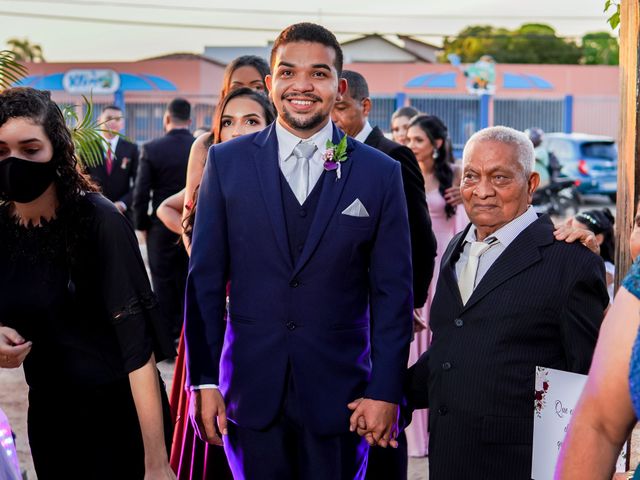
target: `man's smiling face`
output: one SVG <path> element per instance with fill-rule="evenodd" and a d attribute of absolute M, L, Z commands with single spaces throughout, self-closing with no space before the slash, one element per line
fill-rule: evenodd
<path fill-rule="evenodd" d="M 314 42 L 290 42 L 279 47 L 275 56 L 272 75 L 266 77 L 266 81 L 271 97 L 278 114 L 278 121 L 291 132 L 302 138 L 308 138 L 320 130 L 327 123 L 337 97 L 346 91 L 346 81 L 339 78 L 335 65 L 335 51 L 330 47 Z"/>

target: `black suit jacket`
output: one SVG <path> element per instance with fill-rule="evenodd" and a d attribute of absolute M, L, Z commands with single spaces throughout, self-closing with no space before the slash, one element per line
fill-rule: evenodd
<path fill-rule="evenodd" d="M 133 197 L 133 209 L 136 228 L 140 230 L 148 230 L 155 215 L 156 209 L 165 199 L 185 188 L 187 167 L 190 150 L 194 139 L 191 133 L 186 129 L 173 129 L 164 136 L 158 139 L 150 141 L 143 146 L 140 161 Z M 147 213 L 150 198 L 152 202 L 152 214 Z"/>
<path fill-rule="evenodd" d="M 369 134 L 364 143 L 383 152 L 400 163 L 407 206 L 410 231 L 412 255 L 414 307 L 418 308 L 423 306 L 427 298 L 429 285 L 433 274 L 436 252 L 436 241 L 432 229 L 431 221 L 426 200 L 423 176 L 414 155 L 410 149 L 386 138 L 383 133 L 378 127 L 374 127 L 373 131 Z"/>
<path fill-rule="evenodd" d="M 581 245 L 554 241 L 553 225 L 547 216 L 543 216 L 523 231 L 498 258 L 477 286 L 466 305 L 462 305 L 455 270 L 466 231 L 455 236 L 444 254 L 430 317 L 434 340 L 429 349 L 409 371 L 409 402 L 421 408 L 430 407 L 430 438 L 429 455 L 430 477 L 434 480 L 469 478 L 499 480 L 529 480 L 531 476 L 535 366 L 542 366 L 584 374 L 588 372 L 604 311 L 608 303 L 604 266 L 600 258 Z"/>
<path fill-rule="evenodd" d="M 93 180 L 101 187 L 103 195 L 113 202 L 121 201 L 129 208 L 131 208 L 133 192 L 139 161 L 139 151 L 137 145 L 119 137 L 113 157 L 113 163 L 111 174 L 107 174 L 106 165 L 106 160 L 101 164 L 95 167 L 88 167 L 87 171 Z"/>

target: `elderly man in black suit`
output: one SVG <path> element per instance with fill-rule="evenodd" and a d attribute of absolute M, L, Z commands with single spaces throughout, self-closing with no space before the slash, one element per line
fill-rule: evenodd
<path fill-rule="evenodd" d="M 422 308 L 426 300 L 434 266 L 434 258 L 436 254 L 436 242 L 433 233 L 425 195 L 424 180 L 414 155 L 410 149 L 386 138 L 380 128 L 371 126 L 368 120 L 371 104 L 367 82 L 360 73 L 343 69 L 342 78 L 347 79 L 348 89 L 336 103 L 332 112 L 332 119 L 336 125 L 353 138 L 381 151 L 399 162 L 401 166 L 404 190 L 407 205 L 412 253 L 414 309 Z M 404 432 L 398 437 L 398 449 L 370 449 L 366 479 L 370 480 L 379 479 L 391 479 L 401 480 L 407 478 L 407 444 Z M 419 315 L 416 311 L 414 318 L 419 321 Z M 423 328 L 421 324 L 416 323 L 416 327 Z"/>
<path fill-rule="evenodd" d="M 127 215 L 131 221 L 130 209 L 132 202 L 133 191 L 138 167 L 139 155 L 138 146 L 122 137 L 118 134 L 124 130 L 125 124 L 122 109 L 115 105 L 109 105 L 104 108 L 99 118 L 99 122 L 103 130 L 102 135 L 108 144 L 103 143 L 104 156 L 102 164 L 94 167 L 88 167 L 87 171 L 93 180 L 101 187 L 103 195 L 114 203 L 119 210 Z"/>
<path fill-rule="evenodd" d="M 133 208 L 136 228 L 145 232 L 153 287 L 166 320 L 176 339 L 179 335 L 182 323 L 183 301 L 188 265 L 188 257 L 183 246 L 179 242 L 179 236 L 168 230 L 155 214 L 157 207 L 167 198 L 184 188 L 189 154 L 194 139 L 189 130 L 191 107 L 186 99 L 176 98 L 170 102 L 164 115 L 163 122 L 166 135 L 160 138 L 150 141 L 143 146 L 133 199 Z M 149 214 L 150 200 L 152 209 Z"/>
<path fill-rule="evenodd" d="M 588 372 L 604 311 L 608 303 L 604 267 L 601 258 L 578 243 L 565 243 L 554 238 L 554 227 L 548 216 L 538 216 L 530 205 L 531 197 L 540 180 L 533 168 L 535 158 L 532 144 L 523 133 L 506 127 L 492 127 L 475 133 L 465 146 L 461 190 L 464 206 L 472 224 L 453 238 L 443 257 L 430 318 L 433 335 L 432 346 L 409 371 L 407 391 L 410 403 L 419 408 L 430 407 L 430 478 L 434 480 L 470 478 L 522 480 L 531 478 L 535 366 L 542 366 L 583 374 Z"/>

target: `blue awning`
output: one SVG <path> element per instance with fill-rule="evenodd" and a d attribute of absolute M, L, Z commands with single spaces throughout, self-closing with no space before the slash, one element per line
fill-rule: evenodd
<path fill-rule="evenodd" d="M 119 72 L 120 82 L 120 90 L 124 92 L 141 91 L 177 91 L 177 87 L 170 81 L 160 76 L 143 74 L 135 74 Z M 64 73 L 56 73 L 48 75 L 34 75 L 28 76 L 14 84 L 16 86 L 27 86 L 43 90 L 60 91 L 64 91 L 63 82 Z"/>
<path fill-rule="evenodd" d="M 424 74 L 413 78 L 406 83 L 404 87 L 411 88 L 456 88 L 456 80 L 457 72 L 446 72 L 444 73 L 434 73 Z"/>

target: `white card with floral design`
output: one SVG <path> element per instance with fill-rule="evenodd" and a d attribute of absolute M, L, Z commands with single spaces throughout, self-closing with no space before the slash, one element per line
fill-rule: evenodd
<path fill-rule="evenodd" d="M 559 452 L 565 437 L 571 417 L 587 380 L 587 376 L 543 367 L 536 367 L 534 411 L 533 455 L 532 462 L 532 480 L 553 480 L 554 472 Z M 615 470 L 619 472 L 625 471 L 626 461 L 626 446 L 618 458 Z"/>

